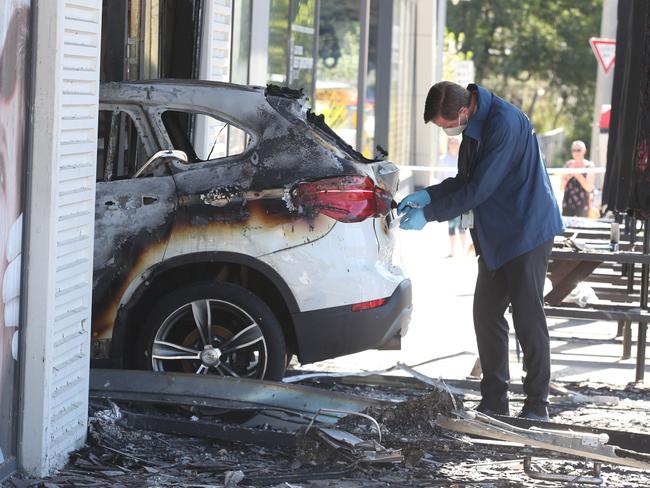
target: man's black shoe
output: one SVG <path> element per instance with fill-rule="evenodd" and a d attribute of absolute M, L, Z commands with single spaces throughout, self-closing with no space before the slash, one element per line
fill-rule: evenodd
<path fill-rule="evenodd" d="M 542 421 L 549 422 L 549 417 L 548 410 L 546 405 L 540 404 L 529 404 L 525 403 L 518 417 L 523 418 L 530 420 L 537 421 Z"/>
<path fill-rule="evenodd" d="M 500 415 L 509 416 L 509 405 L 508 400 L 503 400 L 496 402 L 488 402 L 482 399 L 479 405 L 474 409 L 486 415 L 491 416 Z"/>

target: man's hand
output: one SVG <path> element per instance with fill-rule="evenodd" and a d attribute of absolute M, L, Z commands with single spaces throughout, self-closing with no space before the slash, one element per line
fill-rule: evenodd
<path fill-rule="evenodd" d="M 431 203 L 431 200 L 429 194 L 426 190 L 420 190 L 406 196 L 398 205 L 397 210 L 398 215 L 403 213 L 409 208 L 421 208 Z"/>
<path fill-rule="evenodd" d="M 400 221 L 400 228 L 406 230 L 420 230 L 428 223 L 424 215 L 424 212 L 422 208 L 416 208 L 410 207 L 406 209 L 406 210 Z"/>

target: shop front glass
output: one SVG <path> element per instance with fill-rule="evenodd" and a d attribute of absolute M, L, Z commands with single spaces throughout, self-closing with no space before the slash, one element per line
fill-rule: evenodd
<path fill-rule="evenodd" d="M 252 0 L 235 0 L 233 5 L 232 50 L 230 81 L 237 84 L 247 84 L 249 79 L 249 66 L 251 43 Z"/>
<path fill-rule="evenodd" d="M 376 92 L 378 44 L 378 18 L 379 6 L 378 1 L 372 1 L 370 8 L 368 50 L 367 79 L 366 98 L 365 103 L 362 145 L 361 152 L 367 157 L 375 157 L 374 145 L 375 133 L 375 117 L 376 101 L 375 94 Z"/>
<path fill-rule="evenodd" d="M 316 111 L 324 115 L 326 121 L 347 143 L 356 148 L 357 142 L 358 114 L 358 83 L 360 56 L 360 38 L 362 31 L 360 20 L 360 0 L 344 0 L 339 2 L 321 2 L 319 21 L 319 46 L 316 87 Z M 373 155 L 377 50 L 378 1 L 371 1 L 368 58 L 367 87 L 364 114 L 363 134 L 361 151 L 367 156 Z"/>
<path fill-rule="evenodd" d="M 268 78 L 269 82 L 280 85 L 286 85 L 288 77 L 288 54 L 289 32 L 289 6 L 290 0 L 271 0 L 269 27 L 268 62 Z"/>
<path fill-rule="evenodd" d="M 0 307 L 0 476 L 15 456 L 17 376 L 18 342 L 22 238 L 22 214 L 23 206 L 21 190 L 25 154 L 27 113 L 27 90 L 28 82 L 26 74 L 29 54 L 28 29 L 30 22 L 30 2 L 26 0 L 0 0 L 0 207 L 2 211 L 0 218 L 0 285 L 2 293 L 2 303 Z"/>
<path fill-rule="evenodd" d="M 232 52 L 231 59 L 230 82 L 244 85 L 249 83 L 249 67 L 251 44 L 252 0 L 235 0 L 233 4 L 232 41 Z M 244 132 L 232 126 L 228 126 L 228 149 L 227 154 L 231 155 L 243 152 L 246 142 L 246 136 Z"/>
<path fill-rule="evenodd" d="M 393 4 L 393 20 L 391 66 L 390 109 L 389 136 L 389 145 L 388 149 L 391 161 L 400 164 L 409 164 L 412 159 L 413 113 L 413 96 L 415 56 L 414 41 L 416 0 L 396 0 Z"/>
<path fill-rule="evenodd" d="M 314 91 L 314 56 L 316 37 L 316 0 L 291 0 L 289 50 L 289 61 L 288 84 L 291 88 L 302 89 L 308 98 L 313 99 Z"/>
<path fill-rule="evenodd" d="M 316 22 L 317 0 L 271 0 L 269 32 L 268 79 L 271 83 L 296 89 L 301 89 L 308 98 L 313 99 L 314 89 L 314 54 L 316 42 Z"/>
<path fill-rule="evenodd" d="M 357 95 L 359 60 L 360 19 L 359 0 L 343 0 L 339 2 L 322 2 L 320 7 L 319 30 L 319 56 L 317 68 L 316 95 L 315 109 L 317 113 L 323 114 L 328 125 L 351 146 L 356 146 L 357 111 Z"/>

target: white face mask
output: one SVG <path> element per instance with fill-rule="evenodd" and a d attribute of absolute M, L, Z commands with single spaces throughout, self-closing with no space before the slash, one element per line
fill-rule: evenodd
<path fill-rule="evenodd" d="M 466 123 L 461 125 L 460 121 L 461 117 L 459 112 L 458 119 L 459 126 L 448 128 L 443 128 L 443 130 L 447 136 L 456 136 L 461 134 L 467 126 L 467 120 L 466 118 Z"/>

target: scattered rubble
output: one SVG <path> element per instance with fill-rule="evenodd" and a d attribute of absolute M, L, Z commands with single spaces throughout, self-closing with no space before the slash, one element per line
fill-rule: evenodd
<path fill-rule="evenodd" d="M 473 438 L 436 427 L 439 414 L 451 418 L 455 407 L 449 392 L 422 383 L 418 386 L 402 378 L 393 377 L 384 384 L 347 384 L 343 379 L 312 384 L 341 398 L 348 394 L 373 399 L 381 398 L 381 404 L 372 403 L 365 411 L 373 420 L 358 414 L 348 415 L 333 426 L 319 421 L 320 413 L 305 414 L 293 420 L 280 412 L 266 411 L 265 424 L 257 425 L 256 432 L 272 435 L 281 423 L 286 426 L 279 430 L 293 445 L 265 445 L 213 438 L 205 431 L 200 438 L 141 429 L 130 421 L 136 415 L 157 417 L 159 424 L 174 421 L 239 429 L 251 424 L 250 415 L 242 417 L 244 425 L 233 424 L 236 416 L 224 416 L 223 409 L 190 408 L 186 406 L 145 404 L 124 400 L 92 400 L 90 404 L 90 424 L 87 445 L 72 455 L 69 464 L 45 480 L 13 477 L 3 483 L 3 487 L 155 487 L 221 487 L 326 488 L 442 486 L 503 487 L 525 486 L 536 487 L 572 486 L 602 477 L 607 487 L 648 487 L 648 471 L 605 463 L 595 473 L 593 462 L 556 451 L 527 447 L 517 443 Z M 553 421 L 646 433 L 650 433 L 650 390 L 636 387 L 621 389 L 599 385 L 561 383 L 551 406 Z M 532 478 L 540 473 L 556 476 L 557 481 Z M 522 397 L 515 394 L 512 399 L 514 412 Z M 464 406 L 471 408 L 476 402 L 465 397 Z M 455 397 L 456 409 L 463 406 L 463 398 Z M 597 397 L 609 398 L 607 402 L 586 401 Z"/>
<path fill-rule="evenodd" d="M 386 434 L 414 436 L 421 436 L 426 433 L 439 435 L 440 431 L 434 424 L 439 414 L 450 415 L 456 408 L 462 406 L 462 399 L 454 399 L 449 393 L 432 387 L 429 391 L 420 396 L 413 397 L 403 402 L 378 406 L 369 407 L 366 413 L 377 420 Z M 372 426 L 366 422 L 360 422 L 357 417 L 350 416 L 338 422 L 339 427 L 351 429 L 353 431 L 360 430 L 369 430 Z"/>

